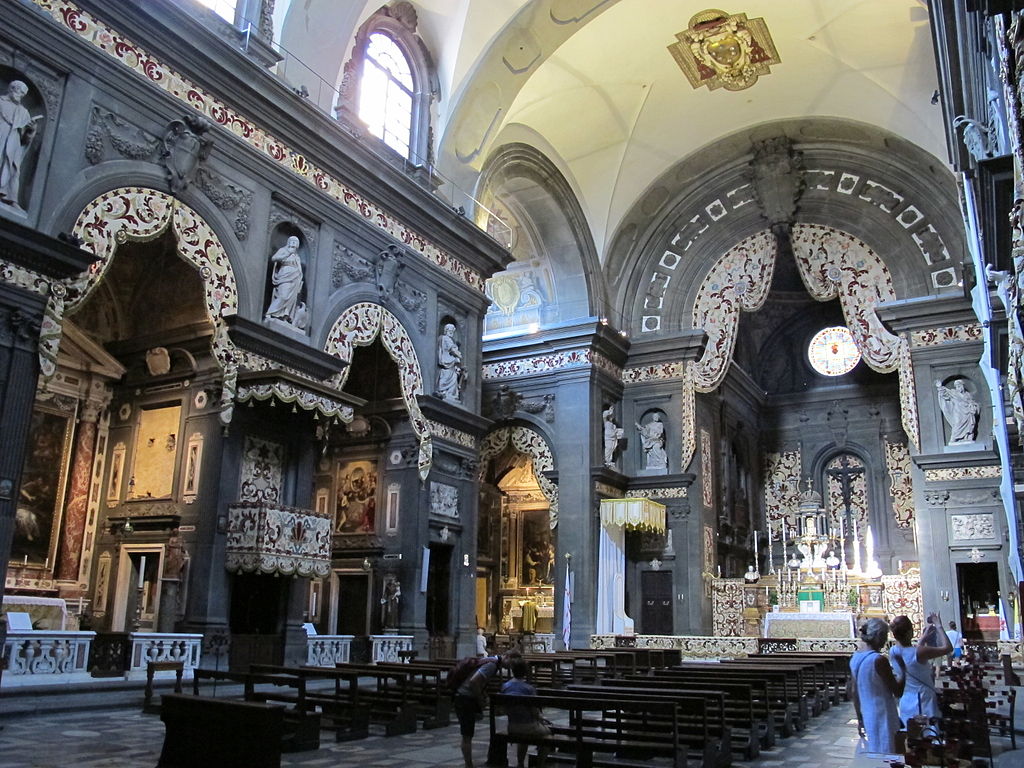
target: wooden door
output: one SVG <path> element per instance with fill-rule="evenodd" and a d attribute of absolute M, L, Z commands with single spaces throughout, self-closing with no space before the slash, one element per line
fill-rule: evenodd
<path fill-rule="evenodd" d="M 671 571 L 643 571 L 641 575 L 641 603 L 640 632 L 647 634 L 667 635 L 673 633 L 672 579 L 673 575 Z"/>

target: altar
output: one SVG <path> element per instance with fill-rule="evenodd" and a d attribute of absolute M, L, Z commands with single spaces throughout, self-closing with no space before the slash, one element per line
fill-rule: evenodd
<path fill-rule="evenodd" d="M 68 617 L 65 599 L 32 596 L 4 595 L 0 607 L 0 613 L 5 614 L 9 611 L 27 613 L 30 617 L 33 628 L 54 631 L 62 631 L 68 629 Z M 73 628 L 77 630 L 77 621 Z"/>
<path fill-rule="evenodd" d="M 837 638 L 850 639 L 855 638 L 854 618 L 851 612 L 768 612 L 764 618 L 764 636 L 770 638 L 795 638 L 800 639 Z"/>

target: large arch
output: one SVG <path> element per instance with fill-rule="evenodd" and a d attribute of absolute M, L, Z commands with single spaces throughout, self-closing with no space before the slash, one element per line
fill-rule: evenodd
<path fill-rule="evenodd" d="M 39 353 L 41 374 L 47 379 L 55 373 L 65 313 L 81 304 L 97 287 L 110 266 L 119 245 L 130 240 L 147 241 L 157 238 L 170 228 L 174 231 L 178 255 L 198 271 L 202 280 L 207 314 L 214 328 L 212 353 L 224 375 L 221 403 L 221 419 L 225 424 L 230 420 L 233 407 L 238 364 L 238 353 L 227 332 L 226 317 L 238 313 L 238 290 L 233 270 L 221 240 L 207 222 L 190 207 L 167 193 L 144 187 L 119 187 L 100 195 L 87 204 L 76 220 L 72 233 L 82 240 L 82 248 L 96 254 L 96 260 L 87 272 L 49 285 L 49 297 L 40 333 Z"/>
<path fill-rule="evenodd" d="M 351 361 L 354 347 L 369 345 L 380 335 L 384 347 L 393 361 L 397 364 L 403 401 L 408 412 L 413 430 L 419 441 L 418 469 L 421 480 L 426 480 L 432 465 L 432 441 L 430 423 L 422 413 L 416 397 L 424 394 L 423 373 L 411 337 L 399 319 L 386 308 L 373 302 L 359 302 L 345 309 L 330 328 L 324 347 L 325 351 L 347 361 Z M 333 383 L 339 389 L 343 387 L 349 372 L 347 367 Z"/>
<path fill-rule="evenodd" d="M 550 527 L 555 528 L 558 522 L 558 486 L 543 473 L 555 469 L 553 454 L 547 441 L 539 432 L 526 425 L 512 425 L 498 428 L 487 434 L 481 443 L 480 452 L 480 478 L 485 476 L 491 461 L 510 445 L 518 451 L 532 459 L 534 473 L 542 492 L 549 502 Z"/>

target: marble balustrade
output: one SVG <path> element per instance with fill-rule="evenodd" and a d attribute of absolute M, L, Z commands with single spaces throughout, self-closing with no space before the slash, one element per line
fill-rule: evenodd
<path fill-rule="evenodd" d="M 2 678 L 3 687 L 61 684 L 89 681 L 90 677 L 88 666 L 90 647 L 96 632 L 88 631 L 57 631 L 35 630 L 31 631 L 9 631 L 4 642 L 3 659 L 5 667 Z"/>
<path fill-rule="evenodd" d="M 307 664 L 312 666 L 333 667 L 338 663 L 346 663 L 350 662 L 351 645 L 354 635 L 314 635 L 307 637 Z"/>
<path fill-rule="evenodd" d="M 373 663 L 384 662 L 399 662 L 403 660 L 398 656 L 398 652 L 412 650 L 413 635 L 371 635 L 372 651 L 371 659 Z"/>
<path fill-rule="evenodd" d="M 132 644 L 129 669 L 125 673 L 125 679 L 145 679 L 148 662 L 179 661 L 183 663 L 183 673 L 185 678 L 190 678 L 194 669 L 199 666 L 203 634 L 168 633 L 131 633 L 130 638 Z M 175 677 L 174 671 L 156 672 L 155 678 Z"/>

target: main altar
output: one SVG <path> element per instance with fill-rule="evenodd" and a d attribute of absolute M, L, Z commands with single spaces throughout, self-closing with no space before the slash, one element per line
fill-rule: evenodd
<path fill-rule="evenodd" d="M 919 567 L 900 563 L 894 574 L 884 574 L 875 557 L 873 533 L 870 524 L 863 529 L 855 516 L 848 528 L 844 516 L 829 517 L 821 506 L 821 496 L 807 485 L 792 516 L 767 521 L 768 550 L 765 562 L 768 572 L 762 575 L 754 564 L 742 578 L 722 578 L 705 572 L 705 584 L 712 602 L 713 634 L 720 637 L 752 637 L 802 639 L 854 639 L 859 622 L 867 618 L 907 614 L 917 627 L 923 625 L 923 608 Z M 755 542 L 755 564 L 759 561 Z"/>

